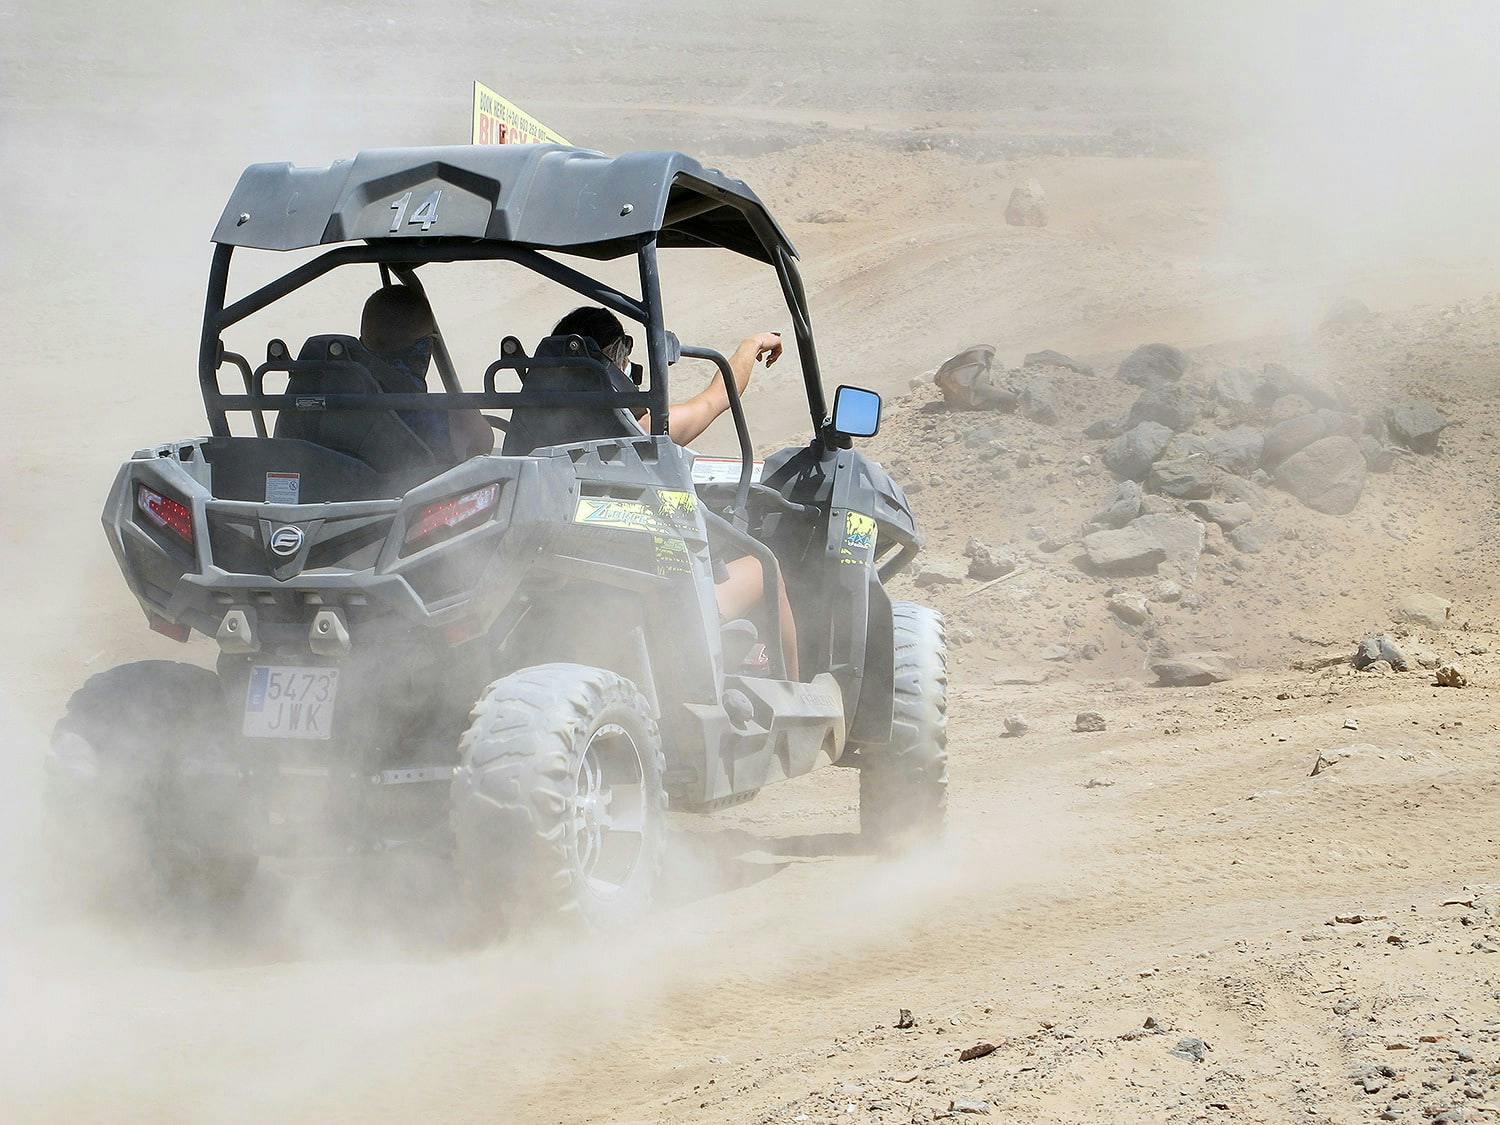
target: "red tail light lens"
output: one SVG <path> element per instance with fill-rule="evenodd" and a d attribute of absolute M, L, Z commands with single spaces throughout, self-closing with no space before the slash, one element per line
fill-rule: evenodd
<path fill-rule="evenodd" d="M 409 549 L 419 545 L 430 545 L 428 541 L 437 542 L 475 526 L 484 521 L 497 504 L 500 485 L 492 483 L 481 488 L 429 504 L 418 512 L 408 524 L 404 539 L 405 546 Z"/>
<path fill-rule="evenodd" d="M 144 485 L 138 485 L 137 496 L 137 506 L 153 524 L 172 533 L 189 545 L 194 541 L 193 523 L 191 510 L 179 501 L 154 491 Z"/>

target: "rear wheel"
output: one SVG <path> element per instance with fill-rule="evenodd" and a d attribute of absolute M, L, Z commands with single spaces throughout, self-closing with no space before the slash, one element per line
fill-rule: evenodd
<path fill-rule="evenodd" d="M 458 864 L 467 892 L 482 918 L 575 918 L 592 927 L 616 924 L 640 915 L 651 905 L 662 866 L 666 799 L 659 731 L 646 702 L 634 685 L 613 672 L 572 664 L 550 664 L 527 669 L 492 683 L 474 708 L 461 744 L 461 760 L 451 794 Z"/>
<path fill-rule="evenodd" d="M 88 903 L 122 909 L 146 909 L 165 899 L 221 903 L 238 899 L 253 877 L 258 862 L 245 843 L 238 775 L 223 759 L 228 728 L 220 681 L 211 670 L 164 660 L 127 664 L 95 675 L 74 694 L 53 733 L 45 774 L 45 828 L 48 854 L 63 888 L 79 890 Z"/>
<path fill-rule="evenodd" d="M 946 814 L 947 776 L 946 734 L 947 716 L 946 648 L 942 616 L 935 611 L 915 603 L 894 602 L 894 710 L 891 742 L 859 747 L 861 834 L 869 844 L 887 850 L 939 837 Z"/>

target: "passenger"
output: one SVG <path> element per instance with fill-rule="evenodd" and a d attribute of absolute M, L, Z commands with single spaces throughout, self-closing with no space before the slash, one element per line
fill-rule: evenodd
<path fill-rule="evenodd" d="M 384 390 L 391 393 L 426 393 L 426 377 L 432 359 L 436 322 L 426 296 L 416 288 L 402 285 L 381 287 L 366 300 L 361 317 L 360 344 L 384 362 L 385 369 L 372 372 Z M 494 432 L 480 410 L 428 411 L 399 411 L 400 417 L 434 453 L 440 461 L 461 462 L 471 457 L 493 452 Z"/>
<path fill-rule="evenodd" d="M 552 335 L 577 335 L 590 339 L 616 368 L 628 373 L 633 342 L 616 316 L 604 308 L 583 306 L 565 315 L 554 327 Z M 693 397 L 669 407 L 668 436 L 678 445 L 687 445 L 698 438 L 730 405 L 721 374 L 716 372 L 708 387 Z M 763 599 L 764 577 L 760 561 L 747 555 L 725 561 L 726 578 L 716 583 L 715 594 L 721 621 L 740 619 Z M 779 333 L 764 332 L 743 339 L 728 360 L 737 387 L 743 395 L 756 364 L 763 356 L 768 367 L 782 355 L 783 346 Z M 778 571 L 777 584 L 782 643 L 788 679 L 800 680 L 795 623 L 784 583 Z M 649 433 L 649 411 L 636 414 L 639 424 Z"/>

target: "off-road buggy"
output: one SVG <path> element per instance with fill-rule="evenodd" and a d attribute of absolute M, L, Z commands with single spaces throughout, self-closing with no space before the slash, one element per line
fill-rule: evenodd
<path fill-rule="evenodd" d="M 218 642 L 217 670 L 158 660 L 95 674 L 73 697 L 56 730 L 48 766 L 50 822 L 77 867 L 108 873 L 130 895 L 124 867 L 173 893 L 237 894 L 264 856 L 346 854 L 415 845 L 453 858 L 471 902 L 503 912 L 578 915 L 594 923 L 634 914 L 650 902 L 662 863 L 665 809 L 709 810 L 749 798 L 765 785 L 831 764 L 859 767 L 861 831 L 877 845 L 937 832 L 944 814 L 946 681 L 942 622 L 928 608 L 890 601 L 882 583 L 912 559 L 920 543 L 902 488 L 849 446 L 878 427 L 879 397 L 841 386 L 828 409 L 793 246 L 749 187 L 676 152 L 605 155 L 558 145 L 372 150 L 322 169 L 256 164 L 243 173 L 216 229 L 198 369 L 211 435 L 138 450 L 118 473 L 103 518 L 115 555 L 153 629 L 184 641 L 194 629 Z M 647 367 L 629 379 L 583 336 L 544 337 L 531 353 L 508 336 L 474 388 L 464 389 L 440 332 L 430 338 L 441 391 L 391 391 L 375 355 L 350 334 L 316 334 L 297 347 L 271 337 L 258 363 L 227 349 L 222 334 L 338 268 L 370 266 L 370 283 L 421 288 L 418 272 L 472 260 L 513 262 L 643 326 Z M 811 442 L 756 461 L 733 377 L 719 352 L 683 345 L 665 325 L 657 268 L 660 247 L 721 247 L 772 266 L 790 311 L 812 425 Z M 669 372 L 683 358 L 711 361 L 724 374 L 741 460 L 703 462 L 667 438 Z M 420 436 L 414 418 L 481 409 L 504 436 L 498 452 L 453 462 Z M 720 623 L 714 596 L 716 565 L 747 553 L 762 562 L 767 592 L 757 619 Z M 230 260 L 238 248 L 299 251 L 333 244 L 275 280 L 229 301 Z M 559 256 L 637 259 L 639 297 L 585 275 Z M 775 592 L 776 572 L 785 575 L 805 683 L 785 678 Z M 253 435 L 232 436 L 229 415 L 253 425 Z"/>

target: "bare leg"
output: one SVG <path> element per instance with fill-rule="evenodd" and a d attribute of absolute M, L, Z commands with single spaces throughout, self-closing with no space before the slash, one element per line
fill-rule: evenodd
<path fill-rule="evenodd" d="M 763 571 L 759 561 L 752 556 L 744 556 L 726 563 L 727 578 L 715 586 L 716 599 L 721 620 L 727 621 L 742 617 L 763 599 L 764 587 Z M 795 625 L 784 584 L 778 573 L 778 597 L 781 637 L 788 679 L 800 680 Z"/>

